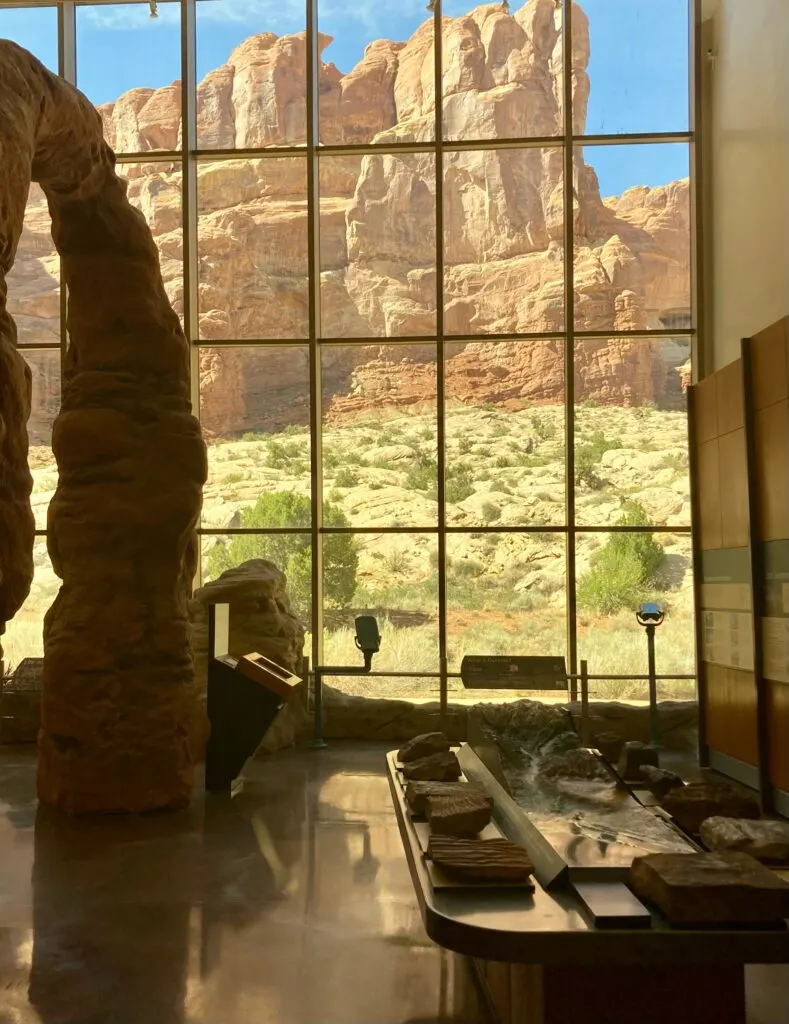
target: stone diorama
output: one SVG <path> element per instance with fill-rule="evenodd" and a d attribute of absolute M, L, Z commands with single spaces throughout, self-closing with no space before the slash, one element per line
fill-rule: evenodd
<path fill-rule="evenodd" d="M 63 583 L 45 621 L 42 722 L 39 743 L 39 796 L 42 802 L 73 812 L 130 812 L 187 805 L 193 790 L 193 670 L 186 605 L 197 562 L 196 528 L 208 463 L 199 425 L 190 412 L 188 346 L 164 287 L 156 246 L 144 217 L 129 201 L 96 109 L 76 90 L 14 43 L 0 41 L 0 126 L 2 150 L 2 271 L 11 268 L 31 179 L 37 181 L 46 196 L 68 296 L 69 347 L 63 362 L 61 408 L 53 426 L 52 444 L 59 476 L 48 517 L 48 546 L 52 567 Z M 0 319 L 3 403 L 0 511 L 0 620 L 9 619 L 22 603 L 31 576 L 32 526 L 24 433 L 30 398 L 30 379 L 12 345 L 15 334 L 5 307 L 5 282 Z"/>

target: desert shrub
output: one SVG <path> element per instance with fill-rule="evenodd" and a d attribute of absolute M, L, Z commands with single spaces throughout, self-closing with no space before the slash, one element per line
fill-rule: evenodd
<path fill-rule="evenodd" d="M 553 439 L 556 435 L 557 429 L 554 419 L 544 414 L 533 413 L 530 417 L 532 429 L 536 438 L 541 441 L 545 441 Z"/>
<path fill-rule="evenodd" d="M 474 491 L 473 482 L 474 478 L 471 468 L 464 463 L 457 463 L 447 467 L 445 481 L 445 498 L 448 503 L 458 503 L 469 497 Z"/>
<path fill-rule="evenodd" d="M 513 463 L 511 457 L 506 455 L 501 454 L 495 458 L 493 464 L 494 468 L 507 468 L 511 467 Z"/>
<path fill-rule="evenodd" d="M 340 460 L 338 455 L 334 452 L 324 450 L 322 457 L 322 461 L 324 469 L 327 470 L 336 468 L 339 464 Z"/>
<path fill-rule="evenodd" d="M 296 442 L 283 442 L 271 439 L 268 439 L 266 443 L 266 462 L 269 467 L 287 470 L 291 469 L 293 461 L 299 458 L 301 454 L 301 446 Z"/>
<path fill-rule="evenodd" d="M 364 461 L 356 451 L 352 450 L 346 450 L 342 456 L 342 462 L 347 466 L 353 465 L 358 466 L 362 465 Z"/>
<path fill-rule="evenodd" d="M 407 554 L 403 551 L 399 550 L 394 550 L 384 557 L 383 564 L 383 568 L 389 573 L 393 575 L 399 575 L 405 573 L 410 568 L 410 561 Z"/>
<path fill-rule="evenodd" d="M 335 486 L 339 488 L 348 488 L 356 486 L 359 482 L 359 474 L 353 470 L 347 467 L 342 467 L 336 473 L 334 481 Z"/>
<path fill-rule="evenodd" d="M 413 459 L 406 472 L 406 486 L 412 489 L 426 491 L 436 486 L 437 468 L 435 459 L 419 451 L 415 451 Z"/>
<path fill-rule="evenodd" d="M 481 507 L 481 514 L 482 518 L 485 523 L 493 523 L 500 519 L 501 515 L 501 510 L 499 506 L 492 502 L 485 502 Z"/>
<path fill-rule="evenodd" d="M 688 467 L 688 456 L 687 452 L 675 452 L 671 453 L 667 453 L 660 462 L 660 469 L 668 468 L 674 470 L 675 472 L 682 473 L 686 471 Z"/>
<path fill-rule="evenodd" d="M 267 435 L 257 432 L 249 431 L 241 434 L 240 439 L 243 442 L 257 442 L 266 439 Z"/>
<path fill-rule="evenodd" d="M 312 561 L 311 538 L 308 533 L 235 535 L 228 543 L 212 548 L 206 560 L 206 579 L 214 579 L 226 570 L 250 559 L 263 558 L 271 561 L 287 575 L 289 593 L 296 614 L 309 624 L 311 613 L 311 569 Z M 342 608 L 351 602 L 356 586 L 358 555 L 356 540 L 349 534 L 328 534 L 323 539 L 324 595 L 329 607 Z M 270 529 L 280 528 L 305 529 L 311 525 L 311 503 L 308 497 L 288 491 L 262 494 L 256 504 L 241 511 L 241 528 Z M 326 500 L 323 506 L 323 521 L 325 526 L 343 528 L 351 525 L 342 510 Z"/>
<path fill-rule="evenodd" d="M 378 490 L 383 488 L 383 483 L 379 481 L 375 480 L 371 480 L 368 485 L 371 490 Z"/>
<path fill-rule="evenodd" d="M 452 568 L 452 574 L 459 578 L 476 578 L 484 575 L 484 566 L 480 562 L 473 559 L 464 559 L 455 563 Z"/>
<path fill-rule="evenodd" d="M 473 442 L 469 436 L 465 435 L 460 437 L 458 443 L 458 447 L 460 454 L 469 454 L 472 450 L 473 446 Z"/>
<path fill-rule="evenodd" d="M 612 533 L 602 547 L 592 556 L 589 571 L 578 583 L 578 605 L 600 614 L 610 615 L 624 608 L 635 609 L 644 596 L 664 558 L 664 549 L 649 533 Z M 645 526 L 649 523 L 644 507 L 635 502 L 629 502 L 626 506 L 616 525 L 631 526 Z"/>
<path fill-rule="evenodd" d="M 480 458 L 489 458 L 491 454 L 491 449 L 487 446 L 481 446 L 476 449 L 475 455 Z"/>
<path fill-rule="evenodd" d="M 495 438 L 500 438 L 506 436 L 509 432 L 509 428 L 503 423 L 497 423 L 491 428 L 490 435 Z"/>
<path fill-rule="evenodd" d="M 242 482 L 245 478 L 245 474 L 238 472 L 233 472 L 224 477 L 221 481 L 221 485 L 229 485 Z"/>
<path fill-rule="evenodd" d="M 289 424 L 283 429 L 283 434 L 287 436 L 301 436 L 306 435 L 308 431 L 308 427 L 295 424 Z"/>
<path fill-rule="evenodd" d="M 608 438 L 599 430 L 592 434 L 588 441 L 578 446 L 575 458 L 575 478 L 576 486 L 586 485 L 592 490 L 599 490 L 605 485 L 605 480 L 596 472 L 603 455 L 608 451 L 624 447 L 621 438 L 615 437 Z"/>

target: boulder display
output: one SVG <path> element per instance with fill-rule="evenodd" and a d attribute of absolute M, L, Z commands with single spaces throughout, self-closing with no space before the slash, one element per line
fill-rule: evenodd
<path fill-rule="evenodd" d="M 427 816 L 432 834 L 465 837 L 475 837 L 490 823 L 493 805 L 492 798 L 469 786 L 448 793 L 427 796 Z"/>
<path fill-rule="evenodd" d="M 629 741 L 624 744 L 618 761 L 617 768 L 621 777 L 628 782 L 640 780 L 642 767 L 646 765 L 659 767 L 659 759 L 657 750 L 653 747 L 638 741 Z"/>
<path fill-rule="evenodd" d="M 603 757 L 611 764 L 616 764 L 622 751 L 625 741 L 621 735 L 615 732 L 609 731 L 596 734 L 593 738 L 593 744 Z"/>
<path fill-rule="evenodd" d="M 404 778 L 408 780 L 437 781 L 455 781 L 461 776 L 461 771 L 457 757 L 454 752 L 448 751 L 443 753 L 434 753 L 404 764 L 402 770 Z"/>
<path fill-rule="evenodd" d="M 573 211 L 563 211 L 562 153 L 558 147 L 448 152 L 444 169 L 446 332 L 465 335 L 563 330 L 563 217 L 573 216 L 576 253 L 576 328 L 592 330 L 645 329 L 690 322 L 690 191 L 686 177 L 654 188 L 637 184 L 617 196 L 603 196 L 587 149 L 575 151 Z M 408 374 L 396 373 L 405 355 L 384 338 L 436 332 L 435 160 L 432 153 L 326 156 L 321 162 L 321 301 L 323 337 L 381 337 L 381 345 L 337 348 L 322 366 L 328 420 L 381 405 L 409 408 L 425 401 L 434 374 L 432 347 L 410 347 Z M 307 339 L 308 335 L 308 266 L 305 162 L 295 158 L 261 159 L 246 155 L 230 162 L 200 160 L 200 339 Z M 460 140 L 553 137 L 563 132 L 561 31 L 554 0 L 530 0 L 508 12 L 501 4 L 482 5 L 445 21 L 443 120 L 448 138 Z M 198 145 L 203 149 L 297 146 L 306 142 L 306 41 L 303 33 L 278 37 L 268 32 L 245 39 L 197 87 Z M 319 63 L 319 131 L 323 144 L 430 142 L 434 112 L 432 17 L 404 41 L 375 40 L 347 75 L 328 62 Z M 309 422 L 302 355 L 287 349 L 271 351 L 265 360 L 243 347 L 200 350 L 201 415 L 206 432 L 222 437 Z M 676 409 L 682 407 L 686 353 L 661 340 L 601 338 L 576 347 L 576 401 Z M 536 340 L 526 346 L 459 343 L 446 353 L 447 392 L 465 401 L 500 404 L 564 401 L 564 354 L 560 340 Z M 167 293 L 177 312 L 183 309 L 180 166 L 142 162 L 127 167 L 130 196 L 146 215 L 159 245 Z M 180 88 L 171 84 L 159 89 L 137 88 L 100 108 L 107 142 L 119 152 L 144 152 L 179 145 Z M 20 255 L 26 264 L 20 328 L 26 340 L 57 340 L 57 278 L 46 243 L 46 208 L 36 195 Z M 573 19 L 574 132 L 584 132 L 590 47 L 586 16 L 577 4 Z M 57 374 L 42 372 L 30 429 L 45 439 Z M 321 34 L 321 50 L 332 41 Z"/>
<path fill-rule="evenodd" d="M 38 787 L 40 801 L 73 812 L 134 812 L 187 805 L 192 795 L 192 660 L 188 633 L 187 600 L 197 562 L 196 528 L 207 469 L 205 448 L 190 404 L 188 346 L 162 282 L 158 251 L 143 215 L 128 202 L 125 183 L 115 173 L 115 156 L 102 137 L 102 119 L 84 97 L 16 44 L 0 40 L 0 84 L 3 211 L 11 211 L 11 238 L 18 229 L 32 176 L 42 186 L 51 212 L 53 242 L 61 256 L 63 281 L 68 290 L 69 347 L 63 367 L 61 408 L 52 433 L 60 480 L 49 508 L 48 551 L 62 587 L 46 618 Z M 3 487 L 11 487 L 16 504 L 11 522 L 3 522 L 3 546 L 9 535 L 21 554 L 2 566 L 1 619 L 17 604 L 26 587 L 30 521 L 26 511 L 23 431 L 29 393 L 18 359 L 8 358 L 9 321 L 2 307 L 3 359 L 12 381 L 3 398 Z M 14 244 L 3 250 L 7 261 Z"/>
<path fill-rule="evenodd" d="M 679 775 L 666 769 L 662 769 L 650 764 L 642 764 L 639 769 L 639 773 L 651 794 L 661 801 L 671 790 L 684 786 L 684 781 Z"/>
<path fill-rule="evenodd" d="M 734 819 L 725 817 L 713 816 L 704 820 L 700 827 L 700 836 L 704 844 L 712 851 L 731 850 L 743 852 L 761 862 L 783 865 L 789 865 L 789 822 L 773 820 Z"/>
<path fill-rule="evenodd" d="M 449 876 L 465 881 L 488 880 L 511 881 L 525 881 L 534 872 L 534 865 L 525 849 L 505 838 L 481 839 L 468 839 L 432 834 L 428 842 L 427 856 Z"/>
<path fill-rule="evenodd" d="M 752 924 L 781 921 L 789 916 L 789 884 L 752 858 L 740 852 L 682 854 L 656 854 L 635 858 L 630 870 L 628 883 L 637 896 L 654 904 L 672 924 Z"/>
<path fill-rule="evenodd" d="M 288 594 L 286 577 L 273 563 L 263 559 L 252 559 L 222 573 L 218 578 L 196 589 L 188 608 L 195 665 L 195 685 L 198 709 L 204 706 L 206 692 L 208 656 L 208 609 L 211 604 L 228 604 L 230 608 L 229 653 L 236 657 L 253 652 L 258 652 L 294 674 L 301 676 L 305 631 L 303 625 L 293 611 Z M 291 746 L 307 733 L 311 720 L 305 709 L 302 689 L 298 687 L 266 734 L 260 750 L 264 754 Z M 198 731 L 198 755 L 203 745 Z M 198 726 L 202 716 L 198 711 Z"/>
<path fill-rule="evenodd" d="M 709 817 L 718 816 L 737 818 L 759 819 L 761 810 L 755 795 L 734 785 L 716 782 L 717 783 L 693 783 L 680 788 L 674 788 L 663 798 L 662 805 L 680 827 L 693 834 L 698 833 L 702 822 Z"/>
<path fill-rule="evenodd" d="M 434 732 L 416 736 L 401 747 L 397 754 L 399 762 L 406 763 L 414 761 L 432 754 L 441 754 L 449 751 L 449 741 L 443 733 Z"/>

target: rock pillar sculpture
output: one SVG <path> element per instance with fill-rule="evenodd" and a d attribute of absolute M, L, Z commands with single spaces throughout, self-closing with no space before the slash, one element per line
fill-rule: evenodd
<path fill-rule="evenodd" d="M 14 44 L 0 41 L 0 101 L 4 108 L 0 133 L 10 124 L 27 148 L 29 175 L 43 186 L 50 207 L 53 238 L 62 260 L 62 284 L 67 288 L 69 346 L 63 370 L 61 410 L 52 431 L 60 479 L 49 509 L 48 546 L 53 567 L 63 583 L 44 626 L 45 655 L 38 788 L 41 801 L 75 813 L 140 811 L 187 805 L 193 788 L 194 672 L 188 636 L 187 603 L 197 556 L 195 531 L 206 473 L 206 451 L 190 407 L 188 345 L 164 291 L 155 244 L 143 216 L 129 204 L 124 183 L 114 173 L 114 155 L 103 139 L 100 116 L 83 96 Z M 0 138 L 0 157 L 6 161 L 5 140 Z"/>

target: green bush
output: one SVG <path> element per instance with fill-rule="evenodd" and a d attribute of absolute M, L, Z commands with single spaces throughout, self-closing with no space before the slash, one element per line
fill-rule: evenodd
<path fill-rule="evenodd" d="M 530 416 L 530 422 L 536 438 L 540 441 L 545 441 L 553 439 L 556 435 L 557 430 L 556 425 L 552 417 L 535 413 Z"/>
<path fill-rule="evenodd" d="M 292 534 L 235 535 L 227 544 L 217 545 L 211 549 L 206 560 L 206 579 L 214 579 L 224 571 L 251 559 L 263 558 L 271 561 L 287 575 L 288 590 L 295 612 L 308 624 L 311 617 L 311 575 L 312 555 L 310 534 Z M 324 593 L 327 604 L 333 608 L 342 608 L 351 603 L 356 587 L 358 556 L 356 542 L 350 534 L 331 534 L 325 536 L 323 542 Z M 310 527 L 311 507 L 309 498 L 289 491 L 262 494 L 256 503 L 241 512 L 241 528 L 272 529 L 278 528 L 303 529 Z M 325 526 L 342 528 L 351 525 L 341 509 L 327 501 L 323 504 L 323 522 Z"/>
<path fill-rule="evenodd" d="M 605 480 L 597 474 L 597 469 L 603 455 L 608 451 L 624 447 L 622 441 L 619 437 L 608 438 L 599 430 L 592 434 L 588 441 L 578 446 L 575 458 L 575 481 L 577 486 L 586 485 L 592 490 L 599 490 L 605 485 Z"/>
<path fill-rule="evenodd" d="M 473 484 L 474 478 L 471 468 L 464 463 L 457 463 L 447 467 L 445 479 L 445 500 L 450 503 L 457 503 L 464 500 L 474 493 L 474 488 Z"/>
<path fill-rule="evenodd" d="M 484 502 L 481 508 L 481 514 L 482 518 L 485 523 L 493 523 L 500 519 L 501 515 L 501 510 L 499 506 L 492 502 Z"/>
<path fill-rule="evenodd" d="M 578 602 L 581 607 L 605 615 L 610 615 L 624 608 L 635 609 L 646 596 L 651 582 L 664 559 L 664 550 L 650 533 L 615 533 L 610 535 L 605 545 L 592 556 L 589 572 L 578 582 Z M 635 502 L 627 503 L 616 525 L 631 526 L 648 526 L 648 518 L 642 506 Z"/>
<path fill-rule="evenodd" d="M 337 472 L 335 476 L 334 483 L 335 487 L 342 488 L 350 488 L 356 486 L 359 482 L 359 474 L 353 470 L 347 467 L 342 467 Z"/>
<path fill-rule="evenodd" d="M 426 491 L 436 486 L 437 468 L 435 459 L 421 452 L 415 450 L 413 460 L 406 472 L 406 487 L 417 490 Z"/>

